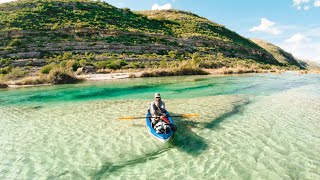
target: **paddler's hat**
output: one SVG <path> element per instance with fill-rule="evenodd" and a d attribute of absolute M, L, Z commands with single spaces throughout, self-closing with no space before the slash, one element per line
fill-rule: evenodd
<path fill-rule="evenodd" d="M 155 93 L 154 98 L 161 98 L 160 93 Z"/>

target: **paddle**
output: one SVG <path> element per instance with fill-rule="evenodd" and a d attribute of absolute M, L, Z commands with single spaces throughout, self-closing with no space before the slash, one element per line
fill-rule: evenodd
<path fill-rule="evenodd" d="M 183 114 L 179 115 L 169 116 L 170 117 L 181 117 L 188 118 L 197 117 L 201 115 L 199 114 Z M 147 117 L 133 117 L 129 116 L 127 117 L 122 117 L 117 119 L 120 120 L 129 120 L 140 119 L 145 118 Z M 156 118 L 151 116 L 150 116 L 148 118 Z"/>

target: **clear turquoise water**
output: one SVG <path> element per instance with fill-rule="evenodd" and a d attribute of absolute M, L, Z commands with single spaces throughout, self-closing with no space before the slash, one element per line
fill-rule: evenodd
<path fill-rule="evenodd" d="M 0 179 L 157 179 L 161 178 L 180 179 L 320 179 L 320 75 L 298 75 L 291 72 L 281 75 L 251 75 L 218 77 L 200 76 L 135 79 L 104 82 L 95 82 L 71 85 L 0 90 Z M 188 119 L 175 118 L 178 129 L 173 142 L 162 144 L 149 135 L 145 126 L 144 119 L 129 121 L 117 121 L 118 116 L 144 116 L 149 103 L 155 92 L 160 92 L 171 114 L 192 113 L 200 113 L 201 117 Z"/>

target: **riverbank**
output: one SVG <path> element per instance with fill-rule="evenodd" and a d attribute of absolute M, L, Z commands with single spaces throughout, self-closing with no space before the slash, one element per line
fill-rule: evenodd
<path fill-rule="evenodd" d="M 265 70 L 261 69 L 241 68 L 230 68 L 208 69 L 201 69 L 191 70 L 187 69 L 182 72 L 180 70 L 178 73 L 171 70 L 166 69 L 157 69 L 150 69 L 144 70 L 140 69 L 130 70 L 119 70 L 111 71 L 107 73 L 85 73 L 77 75 L 73 75 L 76 80 L 78 80 L 73 83 L 84 81 L 106 81 L 123 79 L 134 78 L 154 77 L 171 76 L 197 75 L 208 75 L 212 76 L 231 75 L 235 75 L 255 73 L 265 73 L 281 74 L 288 71 L 281 69 L 271 69 Z M 54 85 L 54 83 L 50 83 L 46 78 L 46 77 L 41 74 L 37 76 L 28 76 L 18 79 L 2 82 L 0 83 L 2 88 L 21 88 L 26 87 L 47 86 Z M 303 74 L 320 74 L 319 70 L 302 70 L 298 71 L 289 71 L 291 72 L 295 72 L 300 75 Z M 64 84 L 63 82 L 59 84 Z"/>

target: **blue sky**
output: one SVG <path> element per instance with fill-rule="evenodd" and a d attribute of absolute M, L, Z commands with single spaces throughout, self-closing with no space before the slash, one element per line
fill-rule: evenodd
<path fill-rule="evenodd" d="M 299 58 L 314 60 L 320 62 L 320 0 L 103 0 L 117 7 L 127 7 L 133 10 L 150 10 L 153 8 L 162 8 L 166 9 L 171 8 L 182 10 L 190 11 L 213 21 L 221 24 L 247 38 L 259 38 L 275 44 L 288 51 Z"/>
<path fill-rule="evenodd" d="M 320 63 L 320 0 L 102 0 L 120 8 L 127 7 L 133 10 L 169 9 L 172 8 L 182 10 L 190 11 L 213 21 L 221 24 L 247 38 L 259 38 L 265 40 L 281 47 L 299 58 L 305 59 L 314 60 Z M 0 2 L 7 2 L 13 0 L 0 0 Z"/>

